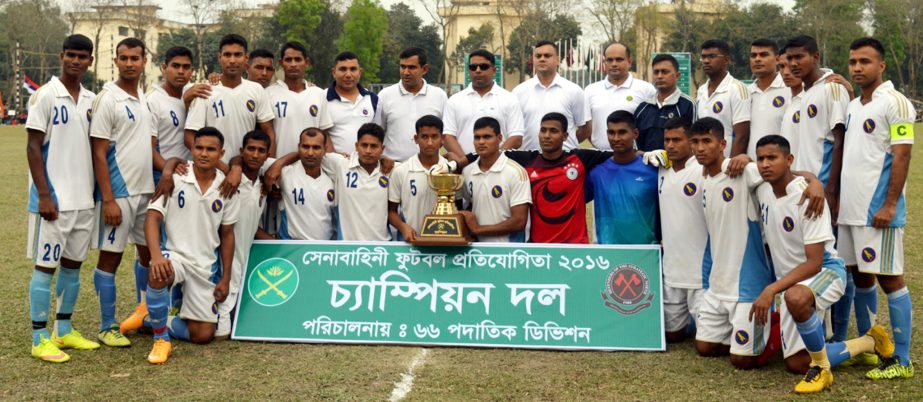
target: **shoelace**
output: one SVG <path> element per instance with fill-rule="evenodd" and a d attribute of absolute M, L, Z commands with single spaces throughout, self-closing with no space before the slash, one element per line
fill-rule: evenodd
<path fill-rule="evenodd" d="M 876 368 L 879 370 L 884 370 L 897 362 L 897 358 L 895 357 L 889 357 L 891 358 L 882 359 L 879 363 L 878 367 Z"/>
<path fill-rule="evenodd" d="M 822 369 L 818 366 L 812 366 L 805 375 L 805 379 L 804 377 L 805 382 L 812 382 L 822 371 Z"/>

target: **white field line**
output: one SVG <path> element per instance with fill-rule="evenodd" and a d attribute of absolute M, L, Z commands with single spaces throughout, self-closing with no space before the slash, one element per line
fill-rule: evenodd
<path fill-rule="evenodd" d="M 414 358 L 411 362 L 406 372 L 401 374 L 401 381 L 396 383 L 390 395 L 389 402 L 396 402 L 402 400 L 412 389 L 414 378 L 414 371 L 425 362 L 425 359 L 428 353 L 428 349 L 422 348 L 418 354 Z"/>

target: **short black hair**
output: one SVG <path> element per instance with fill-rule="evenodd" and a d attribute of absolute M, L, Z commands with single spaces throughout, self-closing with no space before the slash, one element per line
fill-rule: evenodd
<path fill-rule="evenodd" d="M 863 47 L 871 47 L 878 52 L 880 58 L 884 61 L 885 53 L 885 49 L 882 43 L 876 39 L 871 37 L 863 37 L 853 41 L 850 46 L 850 50 L 856 50 Z"/>
<path fill-rule="evenodd" d="M 405 59 L 416 56 L 421 67 L 428 64 L 428 59 L 424 49 L 417 47 L 411 47 L 403 50 L 399 55 L 399 59 Z"/>
<path fill-rule="evenodd" d="M 335 56 L 335 64 L 336 64 L 341 61 L 351 60 L 355 60 L 359 63 L 361 64 L 361 60 L 359 58 L 355 53 L 348 51 L 343 51 Z"/>
<path fill-rule="evenodd" d="M 757 149 L 764 146 L 771 145 L 777 145 L 783 152 L 783 154 L 790 154 L 791 150 L 790 142 L 784 137 L 780 135 L 773 134 L 762 137 L 757 143 L 756 146 Z"/>
<path fill-rule="evenodd" d="M 80 34 L 75 34 L 67 37 L 64 39 L 62 47 L 62 51 L 71 50 L 83 51 L 87 51 L 92 53 L 93 49 L 93 44 L 91 40 L 84 35 Z"/>
<path fill-rule="evenodd" d="M 630 47 L 626 44 L 622 42 L 614 41 L 616 42 L 611 42 L 606 45 L 603 49 L 603 52 L 611 46 L 616 45 L 620 45 L 624 47 L 626 52 L 626 57 L 629 59 L 633 58 L 632 57 L 632 53 Z"/>
<path fill-rule="evenodd" d="M 566 117 L 562 113 L 556 112 L 551 112 L 544 115 L 541 119 L 541 123 L 548 121 L 556 121 L 560 123 L 562 131 L 567 132 L 568 128 L 568 122 Z"/>
<path fill-rule="evenodd" d="M 492 117 L 481 117 L 474 122 L 473 130 L 477 130 L 485 128 L 490 128 L 498 136 L 502 135 L 501 131 L 501 127 L 499 121 Z"/>
<path fill-rule="evenodd" d="M 207 126 L 203 127 L 197 131 L 194 136 L 194 140 L 203 137 L 214 137 L 218 138 L 220 146 L 224 147 L 224 137 L 222 133 L 218 129 L 214 127 Z"/>
<path fill-rule="evenodd" d="M 670 62 L 673 66 L 676 72 L 679 72 L 679 64 L 675 57 L 669 54 L 662 53 L 656 55 L 653 59 L 651 65 L 652 67 L 657 64 L 666 61 Z"/>
<path fill-rule="evenodd" d="M 261 130 L 257 129 L 249 132 L 243 137 L 242 144 L 242 148 L 246 147 L 249 141 L 260 141 L 266 143 L 267 149 L 271 147 L 272 141 L 270 136 L 266 133 Z"/>
<path fill-rule="evenodd" d="M 131 37 L 123 39 L 116 45 L 116 56 L 119 52 L 119 48 L 124 47 L 128 49 L 135 48 L 141 48 L 143 57 L 146 57 L 146 47 L 145 43 L 141 40 L 137 38 Z"/>
<path fill-rule="evenodd" d="M 806 35 L 799 35 L 792 38 L 787 41 L 784 46 L 786 50 L 793 48 L 804 48 L 807 52 L 811 54 L 818 53 L 818 45 L 816 41 L 813 37 Z"/>
<path fill-rule="evenodd" d="M 764 47 L 769 48 L 774 55 L 778 55 L 778 45 L 776 42 L 766 38 L 760 38 L 751 42 L 751 47 Z"/>
<path fill-rule="evenodd" d="M 242 46 L 246 53 L 248 49 L 248 45 L 246 39 L 240 35 L 231 33 L 233 34 L 228 34 L 222 37 L 219 43 L 219 52 L 226 46 L 236 44 Z"/>
<path fill-rule="evenodd" d="M 469 56 L 469 60 L 476 56 L 482 57 L 488 60 L 488 61 L 493 67 L 496 63 L 496 59 L 494 54 L 489 51 L 485 49 L 478 49 L 472 52 L 471 52 Z"/>
<path fill-rule="evenodd" d="M 692 124 L 692 125 L 689 131 L 689 136 L 704 135 L 713 135 L 719 139 L 724 139 L 724 127 L 720 121 L 711 117 L 703 117 Z"/>
<path fill-rule="evenodd" d="M 423 127 L 432 127 L 437 128 L 440 133 L 442 133 L 444 129 L 444 123 L 440 118 L 433 115 L 424 115 L 418 119 L 415 123 L 415 131 L 418 135 Z"/>
<path fill-rule="evenodd" d="M 358 129 L 357 136 L 357 141 L 366 135 L 370 135 L 376 138 L 383 143 L 385 134 L 384 129 L 380 125 L 373 123 L 365 123 Z"/>
<path fill-rule="evenodd" d="M 303 57 L 309 62 L 311 62 L 310 56 L 308 56 L 307 51 L 305 47 L 301 42 L 295 41 L 288 41 L 283 44 L 280 49 L 280 61 L 284 56 L 286 50 L 292 49 L 297 51 L 301 53 Z"/>
<path fill-rule="evenodd" d="M 300 144 L 302 136 L 314 137 L 318 135 L 322 136 L 325 145 L 328 137 L 326 131 L 320 129 L 315 127 L 310 127 L 304 129 L 299 135 L 299 144 Z"/>
<path fill-rule="evenodd" d="M 663 130 L 671 130 L 675 129 L 682 128 L 688 137 L 691 130 L 692 124 L 692 120 L 685 116 L 678 116 L 669 119 L 664 123 Z"/>
<path fill-rule="evenodd" d="M 165 53 L 163 60 L 164 64 L 169 64 L 172 59 L 176 57 L 188 57 L 192 63 L 193 57 L 191 50 L 185 47 L 181 46 L 175 46 L 168 49 Z"/>
<path fill-rule="evenodd" d="M 250 53 L 248 57 L 249 59 L 260 58 L 268 58 L 272 60 L 274 60 L 275 59 L 274 54 L 270 51 L 266 49 L 256 49 L 251 52 Z"/>
<path fill-rule="evenodd" d="M 556 44 L 553 42 L 549 40 L 539 40 L 534 46 L 534 48 L 538 48 L 544 46 L 549 45 L 553 47 L 556 55 L 558 53 L 558 49 Z"/>
<path fill-rule="evenodd" d="M 714 48 L 718 49 L 721 54 L 726 56 L 730 55 L 730 46 L 726 41 L 718 39 L 711 39 L 704 41 L 700 48 L 702 50 L 710 49 Z"/>
<path fill-rule="evenodd" d="M 627 111 L 623 110 L 617 110 L 608 115 L 606 121 L 607 125 L 610 124 L 627 123 L 631 129 L 635 128 L 635 119 L 633 114 Z"/>

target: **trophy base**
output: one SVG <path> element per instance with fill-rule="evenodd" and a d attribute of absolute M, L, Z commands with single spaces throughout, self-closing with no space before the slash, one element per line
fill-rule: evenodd
<path fill-rule="evenodd" d="M 410 243 L 416 246 L 466 246 L 470 244 L 463 216 L 459 214 L 447 215 L 437 215 L 429 214 L 424 217 L 423 223 L 420 232 L 415 240 Z"/>

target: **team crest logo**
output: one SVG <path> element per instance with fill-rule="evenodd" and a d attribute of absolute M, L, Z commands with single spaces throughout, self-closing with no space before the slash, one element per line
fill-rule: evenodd
<path fill-rule="evenodd" d="M 696 194 L 697 190 L 697 188 L 695 184 L 691 182 L 684 184 L 683 191 L 683 193 L 688 196 L 692 196 Z"/>
<path fill-rule="evenodd" d="M 793 115 L 792 118 L 792 122 L 797 124 L 798 123 L 800 122 L 800 111 L 796 111 Z"/>
<path fill-rule="evenodd" d="M 495 198 L 499 199 L 502 196 L 503 192 L 501 186 L 497 185 L 495 185 L 491 190 L 491 195 Z"/>
<path fill-rule="evenodd" d="M 88 122 L 92 120 L 92 109 L 88 109 L 86 113 L 86 117 Z"/>
<path fill-rule="evenodd" d="M 637 313 L 651 305 L 654 294 L 650 292 L 650 283 L 645 272 L 635 265 L 624 264 L 617 267 L 607 276 L 604 291 L 600 293 L 606 306 L 624 315 L 631 315 Z"/>
<path fill-rule="evenodd" d="M 631 101 L 633 101 L 633 96 L 629 95 L 626 98 L 626 100 L 630 102 Z"/>
<path fill-rule="evenodd" d="M 734 196 L 734 192 L 732 188 L 730 187 L 726 187 L 726 188 L 722 190 L 722 197 L 724 201 L 729 202 L 733 200 Z"/>
<path fill-rule="evenodd" d="M 213 212 L 217 213 L 221 211 L 223 207 L 223 202 L 219 199 L 217 200 L 216 200 L 211 204 L 211 208 Z"/>
<path fill-rule="evenodd" d="M 807 111 L 809 118 L 813 118 L 816 117 L 817 113 L 817 107 L 814 105 L 812 104 L 808 106 Z"/>
<path fill-rule="evenodd" d="M 867 263 L 872 263 L 876 258 L 876 250 L 870 247 L 865 247 L 861 252 L 861 259 Z"/>
<path fill-rule="evenodd" d="M 256 108 L 255 102 L 252 100 L 247 100 L 246 105 L 248 111 L 253 112 L 255 111 L 255 106 Z"/>
<path fill-rule="evenodd" d="M 577 167 L 572 164 L 569 164 L 566 168 L 566 177 L 570 180 L 575 180 L 578 178 L 579 174 Z"/>
<path fill-rule="evenodd" d="M 214 301 L 211 307 L 211 311 L 212 309 L 213 314 L 218 314 L 218 303 Z"/>
<path fill-rule="evenodd" d="M 385 176 L 381 176 L 378 181 L 379 185 L 383 188 L 387 188 L 389 184 L 389 178 Z"/>
<path fill-rule="evenodd" d="M 252 300 L 265 307 L 272 307 L 280 305 L 290 300 L 298 288 L 299 276 L 297 269 L 290 261 L 282 258 L 270 258 L 259 263 L 251 272 L 247 282 L 248 293 Z"/>
<path fill-rule="evenodd" d="M 333 202 L 335 197 L 335 193 L 333 189 L 329 189 L 326 194 L 326 197 L 329 202 Z"/>
<path fill-rule="evenodd" d="M 713 106 L 712 109 L 714 113 L 720 113 L 723 109 L 723 104 L 719 101 L 720 102 L 716 102 Z"/>
<path fill-rule="evenodd" d="M 749 335 L 747 331 L 743 330 L 738 330 L 735 334 L 734 338 L 736 343 L 739 345 L 744 345 L 748 343 L 749 341 Z"/>
<path fill-rule="evenodd" d="M 670 119 L 676 116 L 674 114 L 673 112 L 669 112 L 667 117 L 669 118 L 667 119 Z"/>
<path fill-rule="evenodd" d="M 318 106 L 316 105 L 311 105 L 309 108 L 309 112 L 312 117 L 317 117 L 318 113 Z"/>
<path fill-rule="evenodd" d="M 782 225 L 783 229 L 787 232 L 792 232 L 794 229 L 794 222 L 792 218 L 790 217 L 785 217 L 783 220 Z"/>
<path fill-rule="evenodd" d="M 863 129 L 866 133 L 871 134 L 875 129 L 876 125 L 873 119 L 867 119 L 863 124 Z"/>
<path fill-rule="evenodd" d="M 779 108 L 783 106 L 785 104 L 785 100 L 783 96 L 778 96 L 773 99 L 772 104 L 774 107 Z"/>
<path fill-rule="evenodd" d="M 367 116 L 369 114 L 368 109 L 363 108 L 362 110 L 362 114 L 365 116 Z"/>

